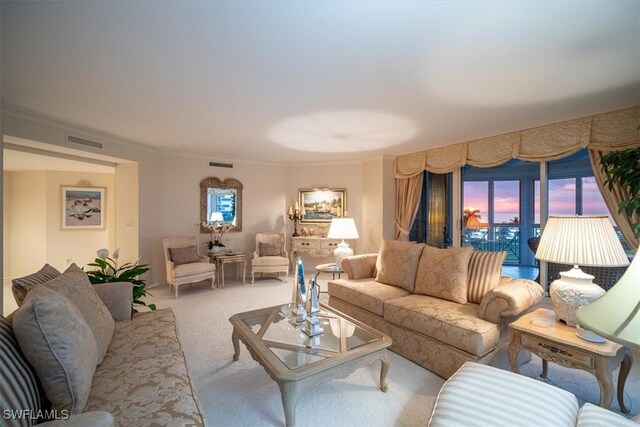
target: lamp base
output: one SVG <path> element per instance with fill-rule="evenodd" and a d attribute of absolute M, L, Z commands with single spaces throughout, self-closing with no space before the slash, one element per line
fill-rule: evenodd
<path fill-rule="evenodd" d="M 350 256 L 353 256 L 354 252 L 343 239 L 338 245 L 334 251 L 334 255 L 336 259 L 336 263 L 339 268 L 341 268 L 343 259 Z"/>
<path fill-rule="evenodd" d="M 550 287 L 550 294 L 554 310 L 557 320 L 562 320 L 569 326 L 576 327 L 578 322 L 575 312 L 580 307 L 589 304 L 606 293 L 603 289 L 593 283 L 593 276 L 586 274 L 576 266 L 572 270 L 560 273 L 561 278 L 553 282 Z"/>

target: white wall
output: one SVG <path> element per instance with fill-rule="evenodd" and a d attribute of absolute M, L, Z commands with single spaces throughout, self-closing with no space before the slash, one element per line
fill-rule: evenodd
<path fill-rule="evenodd" d="M 202 157 L 184 156 L 158 152 L 155 156 L 156 171 L 153 189 L 143 189 L 141 184 L 141 191 L 153 190 L 154 202 L 152 206 L 140 206 L 141 222 L 152 215 L 155 225 L 152 235 L 148 236 L 152 247 L 152 281 L 165 283 L 164 258 L 162 251 L 162 239 L 168 236 L 181 234 L 198 236 L 202 243 L 209 241 L 209 234 L 200 234 L 198 225 L 200 212 L 199 198 L 200 194 L 199 184 L 202 179 L 213 176 L 220 179 L 235 178 L 243 184 L 243 227 L 241 232 L 233 232 L 225 235 L 223 243 L 231 245 L 234 249 L 247 252 L 249 260 L 255 248 L 255 234 L 259 232 L 279 232 L 284 230 L 285 195 L 284 191 L 286 175 L 283 166 L 235 162 L 232 169 L 213 167 L 208 166 L 209 159 Z"/>
<path fill-rule="evenodd" d="M 354 253 L 361 253 L 362 237 L 366 233 L 363 228 L 362 215 L 363 177 L 363 168 L 361 162 L 347 162 L 335 164 L 317 164 L 291 165 L 286 167 L 286 201 L 287 207 L 298 200 L 298 190 L 302 188 L 312 188 L 319 185 L 335 188 L 346 188 L 346 208 L 349 217 L 354 218 L 361 239 L 357 240 L 354 248 Z M 316 264 L 332 262 L 336 258 L 332 256 L 325 258 L 314 258 L 304 255 L 302 259 L 306 270 L 311 271 Z M 293 233 L 293 222 L 287 218 L 287 237 Z M 298 225 L 298 233 L 302 227 L 312 227 L 312 224 Z"/>
<path fill-rule="evenodd" d="M 164 258 L 162 252 L 162 238 L 174 234 L 199 235 L 201 241 L 208 241 L 208 235 L 200 235 L 195 225 L 199 220 L 199 181 L 205 177 L 216 176 L 221 179 L 234 177 L 244 184 L 243 229 L 242 233 L 229 233 L 227 237 L 238 250 L 253 252 L 255 233 L 286 229 L 287 237 L 293 233 L 292 222 L 284 217 L 286 207 L 298 198 L 298 188 L 308 188 L 318 185 L 347 188 L 347 208 L 350 217 L 355 219 L 361 239 L 357 241 L 354 249 L 356 253 L 362 253 L 367 232 L 363 218 L 364 175 L 362 162 L 348 162 L 337 164 L 276 165 L 255 163 L 235 162 L 232 169 L 210 167 L 207 162 L 221 159 L 167 153 L 132 144 L 104 134 L 75 129 L 63 124 L 42 119 L 35 120 L 12 113 L 3 113 L 5 134 L 65 147 L 67 133 L 99 141 L 104 145 L 101 154 L 137 162 L 138 188 L 130 188 L 134 171 L 130 169 L 128 179 L 116 179 L 116 188 L 131 191 L 122 203 L 138 199 L 139 212 L 130 211 L 116 217 L 116 245 L 121 246 L 121 239 L 133 243 L 137 234 L 139 251 L 142 262 L 150 264 L 152 269 L 147 278 L 151 283 L 158 282 L 165 283 Z M 387 200 L 394 201 L 385 195 L 376 209 L 384 209 L 382 214 L 370 211 L 371 215 L 387 221 L 385 207 Z M 333 256 L 325 259 L 304 259 L 308 268 L 323 262 L 331 262 Z M 377 165 L 383 169 L 383 184 L 375 185 L 386 190 L 385 172 L 386 159 Z M 126 227 L 133 222 L 133 230 Z M 121 169 L 117 166 L 116 177 Z M 118 206 L 122 202 L 118 195 Z M 389 228 L 385 223 L 383 229 Z"/>
<path fill-rule="evenodd" d="M 45 175 L 46 183 L 46 262 L 60 271 L 64 271 L 72 262 L 82 267 L 94 260 L 98 249 L 107 248 L 112 252 L 116 249 L 115 232 L 115 214 L 116 210 L 115 197 L 115 176 L 111 174 L 47 171 Z M 106 225 L 104 229 L 98 230 L 64 230 L 60 227 L 62 222 L 61 195 L 61 186 L 76 186 L 80 181 L 89 181 L 92 187 L 106 187 L 106 210 L 105 215 Z M 34 270 L 19 273 L 28 274 Z M 13 269 L 11 274 L 15 276 Z"/>

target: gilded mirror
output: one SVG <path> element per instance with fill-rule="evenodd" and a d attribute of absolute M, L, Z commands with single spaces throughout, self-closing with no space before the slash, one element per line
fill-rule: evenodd
<path fill-rule="evenodd" d="M 232 224 L 230 231 L 242 231 L 242 192 L 243 186 L 241 182 L 233 178 L 229 178 L 223 181 L 215 177 L 208 177 L 200 181 L 200 223 L 207 222 L 207 223 L 218 222 Z M 200 230 L 201 233 L 206 233 L 210 231 L 201 225 Z"/>

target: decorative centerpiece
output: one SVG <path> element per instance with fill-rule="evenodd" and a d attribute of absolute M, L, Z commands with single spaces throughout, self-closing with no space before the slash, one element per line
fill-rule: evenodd
<path fill-rule="evenodd" d="M 305 308 L 305 304 L 307 299 L 307 291 L 304 278 L 304 269 L 302 261 L 299 257 L 297 263 L 297 271 L 295 285 L 295 295 L 294 306 L 291 312 L 292 315 L 290 320 L 294 325 L 299 326 L 305 322 L 307 316 L 307 312 Z"/>
<path fill-rule="evenodd" d="M 319 299 L 319 286 L 317 283 L 317 278 L 319 274 L 318 272 L 316 275 L 309 280 L 307 304 L 307 316 L 305 324 L 305 333 L 311 337 L 322 334 L 324 331 L 320 325 L 320 321 L 317 314 L 320 312 Z"/>
<path fill-rule="evenodd" d="M 223 235 L 228 232 L 232 227 L 232 224 L 223 222 L 222 214 L 219 212 L 213 212 L 208 222 L 202 222 L 201 226 L 208 230 L 210 235 L 210 240 L 208 243 L 208 250 L 212 253 L 217 253 L 222 252 L 225 246 L 222 242 Z"/>

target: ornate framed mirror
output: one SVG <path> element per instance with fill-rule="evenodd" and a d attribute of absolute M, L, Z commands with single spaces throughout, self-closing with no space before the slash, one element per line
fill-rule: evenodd
<path fill-rule="evenodd" d="M 203 222 L 211 223 L 216 222 L 227 223 L 232 225 L 231 231 L 242 231 L 242 192 L 243 186 L 241 182 L 233 178 L 229 178 L 223 181 L 216 177 L 207 177 L 200 181 L 200 233 L 209 233 L 208 229 L 202 226 Z"/>

